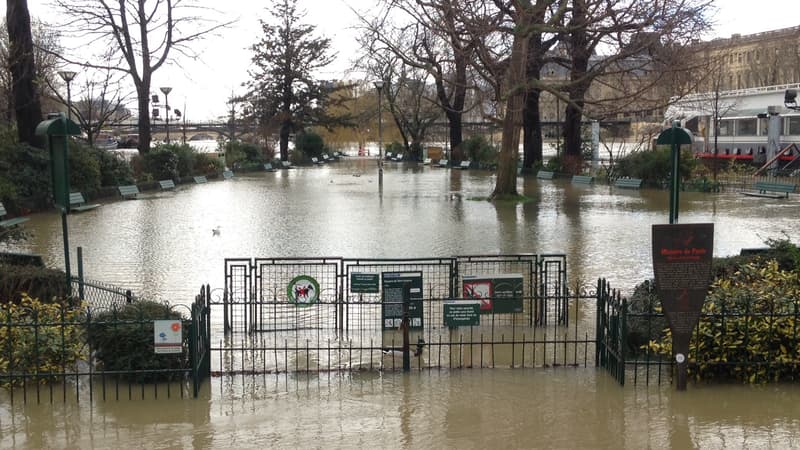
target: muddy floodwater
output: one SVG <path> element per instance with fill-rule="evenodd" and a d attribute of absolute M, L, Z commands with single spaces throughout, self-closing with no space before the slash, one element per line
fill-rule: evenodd
<path fill-rule="evenodd" d="M 406 374 L 390 371 L 244 376 L 216 376 L 205 382 L 199 398 L 145 394 L 132 400 L 101 397 L 26 399 L 0 394 L 0 448 L 443 448 L 792 448 L 800 445 L 800 388 L 795 385 L 746 386 L 690 384 L 688 392 L 676 393 L 670 384 L 621 386 L 603 371 L 592 367 L 561 368 L 425 369 Z M 569 284 L 589 285 L 600 276 L 625 292 L 652 275 L 650 225 L 668 222 L 668 192 L 656 190 L 621 190 L 604 185 L 574 186 L 567 180 L 538 180 L 531 176 L 518 178 L 519 191 L 532 200 L 517 204 L 492 204 L 479 199 L 490 194 L 495 179 L 489 171 L 441 169 L 406 163 L 387 163 L 382 191 L 378 187 L 375 160 L 351 158 L 321 167 L 237 174 L 233 180 L 181 186 L 176 192 L 146 192 L 137 200 L 100 199 L 100 209 L 68 216 L 73 271 L 76 247 L 83 247 L 86 278 L 129 288 L 142 297 L 189 305 L 201 285 L 223 286 L 225 258 L 342 256 L 356 258 L 403 258 L 530 253 L 566 253 Z M 778 200 L 752 198 L 729 192 L 718 194 L 682 193 L 679 222 L 714 222 L 716 255 L 735 255 L 743 248 L 761 247 L 768 238 L 800 239 L 800 195 Z M 64 267 L 60 215 L 48 212 L 33 215 L 25 226 L 32 238 L 10 250 L 41 254 L 49 266 Z"/>

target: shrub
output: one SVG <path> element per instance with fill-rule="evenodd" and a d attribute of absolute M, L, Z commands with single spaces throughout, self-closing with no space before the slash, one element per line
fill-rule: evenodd
<path fill-rule="evenodd" d="M 796 316 L 800 299 L 800 272 L 782 270 L 777 261 L 759 259 L 744 266 L 730 277 L 716 279 L 703 307 L 703 316 L 690 343 L 690 355 L 694 360 L 690 367 L 690 374 L 699 380 L 722 379 L 752 383 L 793 379 L 798 362 L 797 349 L 800 344 L 800 336 L 797 331 Z M 655 352 L 669 357 L 672 351 L 671 333 L 666 329 L 664 338 L 650 343 L 648 347 Z"/>
<path fill-rule="evenodd" d="M 100 186 L 116 186 L 120 185 L 133 184 L 135 180 L 133 175 L 133 171 L 129 163 L 115 153 L 97 149 L 94 149 L 93 153 L 98 162 L 100 170 Z"/>
<path fill-rule="evenodd" d="M 175 152 L 168 148 L 160 147 L 142 156 L 142 167 L 143 171 L 149 174 L 155 180 L 173 179 L 178 178 L 179 174 L 178 167 L 179 159 Z"/>
<path fill-rule="evenodd" d="M 83 308 L 72 308 L 63 303 L 40 302 L 24 293 L 19 303 L 8 302 L 0 305 L 0 362 L 0 374 L 41 374 L 37 381 L 44 383 L 55 380 L 47 375 L 63 373 L 72 369 L 78 361 L 84 359 L 84 339 L 82 321 L 84 314 Z M 23 382 L 23 378 L 3 380 L 3 387 L 20 386 Z"/>
<path fill-rule="evenodd" d="M 120 375 L 130 381 L 145 382 L 176 380 L 182 377 L 182 372 L 161 372 L 165 370 L 184 369 L 188 366 L 188 352 L 177 354 L 155 354 L 154 349 L 154 320 L 169 319 L 181 319 L 181 315 L 165 304 L 147 301 L 139 301 L 114 310 L 100 313 L 91 318 L 88 334 L 88 340 L 91 349 L 96 351 L 95 356 L 99 369 L 106 371 L 137 372 Z M 188 335 L 184 326 L 184 341 Z"/>
<path fill-rule="evenodd" d="M 69 153 L 70 187 L 72 191 L 79 191 L 83 192 L 92 191 L 96 191 L 101 185 L 101 171 L 100 164 L 97 157 L 97 151 L 89 147 L 76 142 L 69 143 Z"/>
<path fill-rule="evenodd" d="M 484 136 L 479 135 L 477 136 L 473 136 L 463 141 L 461 147 L 465 153 L 465 158 L 483 165 L 491 165 L 497 163 L 497 153 Z"/>
<path fill-rule="evenodd" d="M 18 265 L 0 264 L 0 302 L 7 302 L 18 303 L 27 295 L 33 298 L 41 299 L 44 304 L 63 298 L 69 294 L 66 283 L 66 276 L 63 271 L 28 265 Z"/>
<path fill-rule="evenodd" d="M 652 151 L 645 151 L 633 152 L 618 160 L 616 166 L 616 172 L 620 177 L 641 178 L 646 184 L 659 185 L 665 183 L 670 179 L 671 167 L 670 157 L 671 153 L 670 149 L 659 148 Z M 681 161 L 681 174 L 683 179 L 690 177 L 696 165 L 696 161 L 689 149 L 682 152 Z"/>
<path fill-rule="evenodd" d="M 326 149 L 322 138 L 319 134 L 309 131 L 296 134 L 294 156 L 302 158 L 304 160 L 309 160 L 313 157 L 320 157 Z"/>

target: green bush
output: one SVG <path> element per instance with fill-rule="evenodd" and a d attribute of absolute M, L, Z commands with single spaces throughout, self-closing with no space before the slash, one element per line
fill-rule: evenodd
<path fill-rule="evenodd" d="M 744 266 L 730 277 L 717 279 L 712 286 L 703 308 L 703 316 L 690 343 L 690 357 L 694 359 L 690 365 L 690 374 L 699 380 L 719 379 L 753 383 L 796 379 L 797 355 L 800 339 L 795 318 L 800 297 L 800 272 L 782 270 L 776 260 L 758 260 Z M 648 345 L 654 352 L 670 357 L 672 349 L 670 332 L 666 329 L 664 338 Z"/>
<path fill-rule="evenodd" d="M 72 191 L 90 192 L 95 191 L 101 186 L 101 169 L 96 150 L 78 143 L 72 141 L 69 145 L 69 153 L 70 187 Z"/>
<path fill-rule="evenodd" d="M 160 147 L 142 156 L 142 165 L 144 172 L 147 172 L 154 180 L 175 179 L 179 177 L 179 172 L 178 167 L 179 159 L 175 152 L 167 148 Z"/>
<path fill-rule="evenodd" d="M 0 302 L 6 302 L 19 303 L 26 294 L 33 298 L 41 299 L 44 303 L 56 301 L 63 298 L 69 294 L 66 283 L 66 276 L 63 271 L 28 265 L 20 265 L 0 264 Z"/>
<path fill-rule="evenodd" d="M 473 136 L 463 141 L 461 147 L 465 153 L 465 158 L 478 163 L 481 165 L 492 165 L 497 163 L 497 153 L 484 136 L 479 135 L 477 136 Z"/>
<path fill-rule="evenodd" d="M 308 161 L 313 157 L 321 157 L 325 150 L 324 142 L 322 138 L 319 134 L 310 131 L 306 131 L 297 134 L 295 141 L 295 147 L 294 154 L 295 158 L 300 158 L 304 161 Z"/>
<path fill-rule="evenodd" d="M 647 184 L 654 185 L 661 185 L 669 181 L 671 172 L 670 149 L 659 148 L 652 151 L 645 151 L 633 152 L 618 160 L 616 164 L 616 174 L 621 177 L 640 178 Z M 683 150 L 681 157 L 681 173 L 682 179 L 689 178 L 693 172 L 697 163 L 690 150 Z"/>
<path fill-rule="evenodd" d="M 73 308 L 63 303 L 42 302 L 27 295 L 23 295 L 19 303 L 7 302 L 0 304 L 0 374 L 39 374 L 43 376 L 36 381 L 43 383 L 60 380 L 60 377 L 52 378 L 46 375 L 59 374 L 72 370 L 77 362 L 85 358 L 85 349 L 82 323 L 84 315 L 83 308 Z M 23 382 L 23 378 L 3 381 L 3 387 L 20 386 Z"/>
<path fill-rule="evenodd" d="M 100 186 L 115 186 L 133 184 L 135 180 L 133 175 L 133 171 L 129 163 L 114 153 L 103 150 L 93 149 L 93 154 L 98 162 L 100 170 Z"/>
<path fill-rule="evenodd" d="M 147 301 L 138 301 L 114 310 L 100 313 L 93 316 L 89 322 L 88 341 L 92 350 L 94 350 L 99 369 L 106 371 L 137 372 L 121 375 L 121 377 L 135 382 L 150 382 L 182 379 L 182 372 L 164 372 L 164 370 L 184 369 L 188 367 L 188 350 L 178 354 L 155 354 L 154 349 L 154 320 L 181 319 L 181 315 L 165 304 Z M 184 342 L 188 335 L 187 330 L 183 327 Z"/>
<path fill-rule="evenodd" d="M 256 166 L 263 163 L 262 151 L 257 145 L 249 143 L 244 143 L 240 141 L 236 141 L 232 142 L 227 142 L 224 147 L 226 156 L 226 162 L 230 167 L 239 166 Z"/>
<path fill-rule="evenodd" d="M 221 172 L 223 169 L 223 164 L 221 160 L 206 153 L 195 153 L 194 166 L 192 174 L 208 174 Z"/>

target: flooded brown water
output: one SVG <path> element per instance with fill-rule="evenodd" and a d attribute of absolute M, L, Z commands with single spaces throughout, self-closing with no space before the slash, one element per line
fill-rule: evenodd
<path fill-rule="evenodd" d="M 477 369 L 473 370 L 377 374 L 371 373 L 219 378 L 211 379 L 198 399 L 95 400 L 93 404 L 68 402 L 4 406 L 0 422 L 0 445 L 4 448 L 331 448 L 700 448 L 797 448 L 800 437 L 800 386 L 690 386 L 690 391 L 676 394 L 670 386 L 623 388 L 602 372 L 591 369 Z"/>
<path fill-rule="evenodd" d="M 800 437 L 800 387 L 793 385 L 747 387 L 692 385 L 687 393 L 675 393 L 671 385 L 621 387 L 601 369 L 563 368 L 426 370 L 406 375 L 392 372 L 334 373 L 215 377 L 205 384 L 200 398 L 107 399 L 27 402 L 0 397 L 0 448 L 105 448 L 125 446 L 140 448 L 351 448 L 355 447 L 428 448 L 792 448 Z M 490 194 L 494 180 L 489 172 L 448 170 L 403 164 L 387 164 L 383 191 L 379 196 L 374 160 L 353 159 L 326 166 L 271 173 L 240 174 L 232 181 L 186 186 L 173 193 L 146 193 L 137 201 L 108 200 L 100 209 L 69 217 L 71 246 L 84 248 L 86 277 L 127 287 L 144 296 L 187 305 L 202 283 L 222 286 L 224 257 L 336 256 L 397 258 L 509 253 L 566 253 L 570 284 L 607 277 L 614 286 L 626 290 L 653 274 L 650 261 L 650 225 L 667 222 L 668 200 L 666 191 L 624 191 L 604 186 L 576 187 L 567 182 L 519 178 L 520 191 L 533 200 L 522 204 L 491 204 L 477 199 Z M 734 255 L 742 248 L 763 246 L 764 239 L 787 236 L 799 241 L 800 197 L 772 200 L 747 198 L 737 193 L 709 194 L 683 193 L 680 222 L 715 222 L 715 254 Z M 60 219 L 56 213 L 34 214 L 26 226 L 34 238 L 13 250 L 41 253 L 49 265 L 63 266 Z"/>

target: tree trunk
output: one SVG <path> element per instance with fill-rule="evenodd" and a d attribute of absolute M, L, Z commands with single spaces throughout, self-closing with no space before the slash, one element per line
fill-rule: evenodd
<path fill-rule="evenodd" d="M 498 158 L 498 165 L 495 189 L 489 198 L 494 199 L 518 195 L 516 187 L 517 174 L 516 173 L 520 135 L 520 124 L 525 101 L 525 90 L 524 86 L 527 55 L 527 37 L 516 34 L 513 44 L 506 81 L 506 90 L 507 94 L 505 115 L 503 119 L 501 148 Z M 526 29 L 523 27 L 518 26 L 518 29 Z"/>
<path fill-rule="evenodd" d="M 449 125 L 449 134 L 451 153 L 451 160 L 460 160 L 464 158 L 461 151 L 461 145 L 463 138 L 463 130 L 462 113 L 459 111 L 447 111 L 446 115 Z"/>
<path fill-rule="evenodd" d="M 524 135 L 523 148 L 523 167 L 529 169 L 533 167 L 536 163 L 542 162 L 543 158 L 543 152 L 542 147 L 543 143 L 540 111 L 539 107 L 540 91 L 535 89 L 527 93 L 523 115 L 523 131 Z"/>
<path fill-rule="evenodd" d="M 281 161 L 289 161 L 288 152 L 288 145 L 291 128 L 292 128 L 290 123 L 284 120 L 281 124 L 279 133 L 279 137 L 280 157 Z"/>
<path fill-rule="evenodd" d="M 149 94 L 150 86 L 143 83 L 137 87 L 138 106 L 139 110 L 137 125 L 138 125 L 138 150 L 140 154 L 147 154 L 150 150 L 151 140 L 150 105 L 149 107 L 150 101 Z"/>
<path fill-rule="evenodd" d="M 27 0 L 7 0 L 7 10 L 6 17 L 9 40 L 9 63 L 12 79 L 13 104 L 15 112 L 18 137 L 21 142 L 26 142 L 33 145 L 36 141 L 35 134 L 36 127 L 42 119 L 40 100 L 35 84 L 36 71 L 33 52 L 33 42 Z"/>
<path fill-rule="evenodd" d="M 582 140 L 581 133 L 582 109 L 584 105 L 583 96 L 586 92 L 582 92 L 579 96 L 571 96 L 571 101 L 567 105 L 565 113 L 564 128 L 564 133 L 565 151 L 564 155 L 563 168 L 567 173 L 574 174 L 580 174 L 582 167 Z"/>

